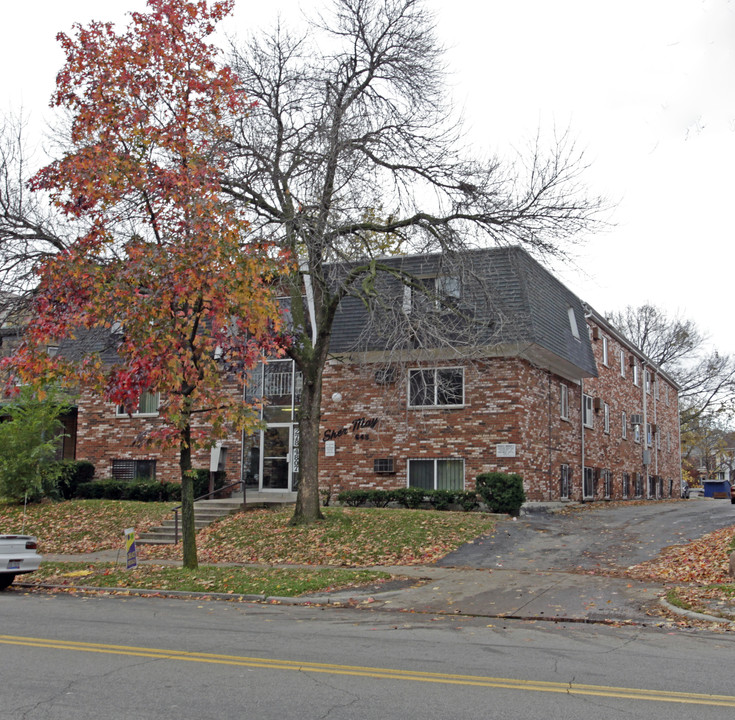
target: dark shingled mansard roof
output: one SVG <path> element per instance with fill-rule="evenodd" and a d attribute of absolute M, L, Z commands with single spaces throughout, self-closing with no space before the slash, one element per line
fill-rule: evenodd
<path fill-rule="evenodd" d="M 506 350 L 504 354 L 522 354 L 543 367 L 547 367 L 571 378 L 594 377 L 597 373 L 582 301 L 520 247 L 471 250 L 455 257 L 439 254 L 392 257 L 379 261 L 384 265 L 404 272 L 415 278 L 423 278 L 447 276 L 459 278 L 461 290 L 460 305 L 487 327 L 479 332 L 487 336 L 477 342 L 484 347 L 517 348 L 515 353 Z M 330 347 L 331 353 L 380 352 L 388 349 L 379 327 L 367 330 L 370 312 L 361 298 L 349 296 L 342 301 L 336 316 Z M 380 299 L 400 308 L 404 289 L 398 279 L 387 276 L 377 288 Z M 570 308 L 576 322 L 578 338 L 574 336 L 570 319 Z M 487 319 L 494 319 L 491 333 Z"/>

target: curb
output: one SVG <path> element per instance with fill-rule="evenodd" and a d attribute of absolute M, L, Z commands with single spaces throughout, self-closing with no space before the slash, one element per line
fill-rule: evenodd
<path fill-rule="evenodd" d="M 44 583 L 13 583 L 13 587 L 26 589 L 57 590 L 69 592 L 118 594 L 123 595 L 133 595 L 141 597 L 182 598 L 236 602 L 249 602 L 261 604 L 273 604 L 308 607 L 323 607 L 378 610 L 385 609 L 394 612 L 405 612 L 453 617 L 469 617 L 491 619 L 499 621 L 521 621 L 616 626 L 621 625 L 647 627 L 649 623 L 625 619 L 621 620 L 535 615 L 501 615 L 439 611 L 435 610 L 415 610 L 411 608 L 383 608 L 379 601 L 367 604 L 359 599 L 359 595 L 339 596 L 314 595 L 307 597 L 275 596 L 168 590 L 143 589 L 138 588 L 56 585 Z M 712 621 L 722 622 L 722 619 L 711 617 Z"/>
<path fill-rule="evenodd" d="M 663 596 L 659 600 L 661 605 L 668 611 L 674 614 L 689 618 L 690 619 L 717 623 L 720 624 L 726 624 L 735 629 L 735 621 L 729 619 L 698 612 L 677 607 L 668 602 Z"/>

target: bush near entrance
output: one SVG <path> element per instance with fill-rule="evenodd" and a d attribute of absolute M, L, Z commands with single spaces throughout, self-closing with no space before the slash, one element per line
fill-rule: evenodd
<path fill-rule="evenodd" d="M 479 474 L 476 479 L 477 487 L 477 492 L 491 511 L 497 513 L 504 513 L 513 516 L 519 516 L 521 507 L 526 500 L 522 477 L 517 474 L 513 474 L 497 472 Z"/>

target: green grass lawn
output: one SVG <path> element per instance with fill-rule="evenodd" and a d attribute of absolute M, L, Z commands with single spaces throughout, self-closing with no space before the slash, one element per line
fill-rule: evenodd
<path fill-rule="evenodd" d="M 372 508 L 323 508 L 325 519 L 312 526 L 289 526 L 291 510 L 256 510 L 229 516 L 198 533 L 199 558 L 203 562 L 226 562 L 319 565 L 360 567 L 379 565 L 411 565 L 432 563 L 466 542 L 492 530 L 496 521 L 490 516 L 478 513 Z M 180 556 L 180 548 L 165 547 L 146 549 L 147 556 L 161 558 L 176 558 Z"/>
<path fill-rule="evenodd" d="M 156 590 L 174 589 L 188 591 L 278 595 L 288 596 L 371 583 L 385 579 L 390 575 L 359 569 L 376 565 L 412 565 L 433 562 L 468 541 L 493 529 L 496 519 L 479 513 L 367 508 L 324 508 L 325 519 L 313 526 L 290 527 L 291 510 L 254 510 L 225 517 L 197 534 L 199 569 L 192 571 L 160 564 L 139 566 L 136 570 L 126 571 L 123 530 L 131 526 L 139 533 L 169 516 L 173 504 L 99 500 L 79 500 L 23 506 L 0 502 L 0 532 L 33 534 L 38 537 L 41 554 L 79 554 L 113 549 L 119 553 L 119 563 L 43 563 L 41 571 L 20 579 L 27 582 L 44 581 L 70 586 L 135 587 Z M 179 559 L 181 545 L 164 547 L 139 546 L 140 560 Z M 250 564 L 260 567 L 212 566 L 217 563 Z M 323 566 L 290 568 L 283 565 Z"/>
<path fill-rule="evenodd" d="M 113 588 L 134 588 L 161 591 L 172 590 L 190 592 L 267 595 L 266 596 L 296 596 L 315 592 L 340 589 L 383 581 L 391 578 L 388 573 L 334 568 L 322 569 L 216 566 L 200 566 L 196 571 L 185 570 L 181 567 L 157 565 L 144 565 L 128 570 L 121 566 L 108 563 L 66 563 L 44 562 L 39 571 L 20 578 L 21 582 L 44 583 L 61 585 L 71 588 L 83 586 Z"/>

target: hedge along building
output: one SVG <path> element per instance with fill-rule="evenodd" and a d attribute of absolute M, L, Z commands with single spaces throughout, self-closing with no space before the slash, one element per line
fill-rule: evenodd
<path fill-rule="evenodd" d="M 331 357 L 324 376 L 320 449 L 320 486 L 333 489 L 418 486 L 473 490 L 476 475 L 493 469 L 521 474 L 529 500 L 589 499 L 679 495 L 680 478 L 677 385 L 530 256 L 518 248 L 476 250 L 458 257 L 423 255 L 388 258 L 373 292 L 342 300 L 330 344 Z M 301 379 L 291 360 L 270 360 L 254 372 L 245 399 L 265 398 L 262 430 L 248 438 L 233 427 L 225 443 L 227 480 L 243 479 L 250 489 L 291 492 L 297 488 L 299 461 L 298 415 Z M 97 477 L 179 479 L 178 454 L 145 444 L 146 433 L 158 423 L 159 395 L 145 394 L 132 417 L 84 392 L 79 395 L 76 457 L 94 462 Z M 107 338 L 86 338 L 95 350 L 114 359 L 114 344 Z M 210 452 L 202 449 L 193 458 L 195 467 L 209 468 Z M 93 348 L 80 343 L 61 351 L 82 353 Z"/>
<path fill-rule="evenodd" d="M 416 487 L 472 490 L 478 473 L 496 470 L 521 474 L 530 501 L 677 496 L 681 485 L 677 385 L 524 251 L 518 248 L 475 250 L 462 256 L 424 255 L 387 259 L 373 292 L 345 298 L 340 305 L 330 346 L 331 358 L 324 375 L 321 415 L 320 486 L 335 493 L 342 489 Z M 247 392 L 248 398 L 265 397 L 264 430 L 246 443 L 242 473 L 249 486 L 263 490 L 294 490 L 298 481 L 298 409 L 300 377 L 289 359 L 265 364 Z"/>

